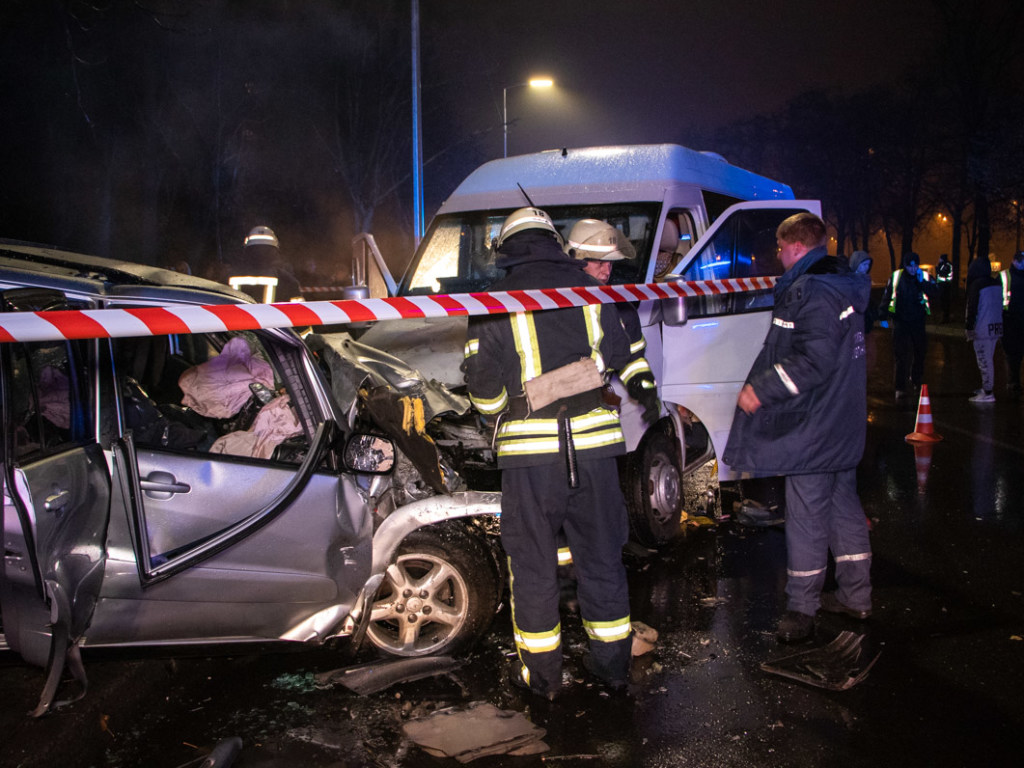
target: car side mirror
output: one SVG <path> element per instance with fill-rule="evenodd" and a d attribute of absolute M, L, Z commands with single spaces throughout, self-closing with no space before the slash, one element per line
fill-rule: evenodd
<path fill-rule="evenodd" d="M 383 436 L 360 433 L 355 433 L 348 439 L 343 454 L 344 465 L 349 471 L 365 474 L 380 475 L 389 473 L 393 469 L 395 461 L 395 447 L 391 440 Z"/>

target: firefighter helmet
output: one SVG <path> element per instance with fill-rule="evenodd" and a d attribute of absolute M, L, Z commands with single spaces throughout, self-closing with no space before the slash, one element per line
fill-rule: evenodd
<path fill-rule="evenodd" d="M 495 243 L 495 248 L 500 249 L 506 240 L 513 235 L 529 229 L 538 229 L 549 232 L 554 235 L 561 247 L 565 244 L 549 215 L 539 208 L 527 207 L 515 211 L 507 217 L 501 228 Z"/>
<path fill-rule="evenodd" d="M 279 242 L 274 232 L 269 227 L 263 226 L 255 226 L 249 233 L 244 241 L 244 246 L 259 245 L 267 245 L 279 248 Z"/>
<path fill-rule="evenodd" d="M 582 260 L 607 261 L 617 261 L 635 258 L 635 249 L 622 232 L 608 223 L 594 219 L 580 219 L 571 229 L 564 250 L 570 257 Z"/>

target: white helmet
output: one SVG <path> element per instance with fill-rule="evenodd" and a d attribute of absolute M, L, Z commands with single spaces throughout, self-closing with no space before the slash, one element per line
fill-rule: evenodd
<path fill-rule="evenodd" d="M 545 211 L 533 207 L 525 207 L 517 210 L 508 216 L 502 226 L 494 246 L 498 250 L 510 236 L 529 229 L 538 229 L 552 233 L 556 238 L 560 246 L 564 245 L 564 240 Z"/>
<path fill-rule="evenodd" d="M 582 260 L 607 261 L 617 261 L 635 258 L 635 250 L 632 244 L 619 229 L 605 222 L 594 219 L 581 219 L 573 226 L 563 250 L 571 257 Z"/>
<path fill-rule="evenodd" d="M 257 245 L 269 245 L 279 249 L 279 243 L 275 234 L 269 227 L 263 226 L 255 226 L 244 240 L 244 246 Z"/>

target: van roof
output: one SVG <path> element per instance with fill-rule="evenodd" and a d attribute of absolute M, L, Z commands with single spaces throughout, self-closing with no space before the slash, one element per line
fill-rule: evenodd
<path fill-rule="evenodd" d="M 674 144 L 654 144 L 552 150 L 490 161 L 473 171 L 441 206 L 441 212 L 524 206 L 528 204 L 516 185 L 521 185 L 537 206 L 602 201 L 660 201 L 670 186 L 694 185 L 703 189 L 745 200 L 774 199 L 793 199 L 793 192 L 789 186 L 732 165 L 715 153 L 698 151 Z"/>

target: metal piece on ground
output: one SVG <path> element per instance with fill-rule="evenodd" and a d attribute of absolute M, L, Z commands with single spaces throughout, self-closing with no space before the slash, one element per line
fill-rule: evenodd
<path fill-rule="evenodd" d="M 863 651 L 862 644 L 864 636 L 850 631 L 843 631 L 827 645 L 792 654 L 760 664 L 763 671 L 829 690 L 847 690 L 863 680 L 879 657 L 879 651 L 866 663 L 862 662 Z"/>
<path fill-rule="evenodd" d="M 336 683 L 340 683 L 357 694 L 366 695 L 378 692 L 398 683 L 408 682 L 448 673 L 462 665 L 462 661 L 454 659 L 449 656 L 431 656 L 375 661 L 321 673 L 314 677 L 317 687 L 329 687 Z"/>

